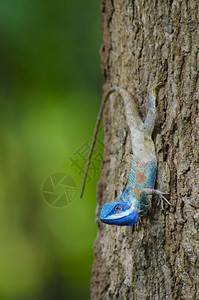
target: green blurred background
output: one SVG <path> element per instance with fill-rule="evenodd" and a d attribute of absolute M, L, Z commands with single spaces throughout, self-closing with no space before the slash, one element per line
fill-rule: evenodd
<path fill-rule="evenodd" d="M 100 16 L 100 1 L 84 0 L 57 0 L 0 0 L 0 101 L 1 105 L 0 116 L 0 136 L 1 140 L 0 155 L 0 300 L 59 299 L 89 299 L 90 282 L 93 259 L 93 247 L 97 232 L 95 221 L 96 193 L 96 184 L 99 179 L 103 149 L 102 144 L 98 143 L 89 175 L 90 180 L 87 184 L 83 199 L 79 199 L 81 184 L 88 151 L 101 98 L 102 79 L 98 52 L 101 41 Z M 41 194 L 46 177 L 61 172 L 72 177 L 77 187 L 77 191 L 70 204 L 60 208 L 44 199 Z M 54 194 L 58 196 L 66 189 L 59 185 Z M 99 141 L 104 140 L 101 135 Z"/>

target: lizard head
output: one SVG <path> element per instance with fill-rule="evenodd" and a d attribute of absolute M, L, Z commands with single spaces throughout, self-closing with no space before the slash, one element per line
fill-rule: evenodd
<path fill-rule="evenodd" d="M 104 223 L 112 225 L 129 226 L 133 225 L 134 224 L 138 221 L 139 217 L 139 215 L 138 211 L 133 203 L 128 201 L 123 201 L 119 199 L 118 201 L 112 203 L 104 204 L 101 211 L 100 220 Z"/>

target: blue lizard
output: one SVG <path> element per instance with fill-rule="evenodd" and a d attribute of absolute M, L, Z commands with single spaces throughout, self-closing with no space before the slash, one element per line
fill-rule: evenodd
<path fill-rule="evenodd" d="M 162 192 L 154 189 L 156 176 L 157 162 L 155 152 L 154 144 L 151 137 L 154 128 L 156 109 L 156 95 L 158 86 L 162 83 L 154 81 L 154 85 L 149 94 L 149 110 L 145 122 L 142 121 L 139 115 L 135 102 L 129 93 L 122 88 L 115 86 L 110 89 L 106 94 L 100 110 L 94 135 L 93 143 L 90 152 L 83 183 L 81 197 L 83 193 L 87 172 L 94 147 L 99 125 L 105 104 L 111 93 L 118 92 L 124 101 L 127 123 L 130 129 L 132 146 L 132 164 L 129 177 L 130 185 L 125 190 L 117 201 L 110 203 L 104 204 L 101 211 L 100 220 L 104 223 L 112 225 L 127 226 L 134 225 L 139 219 L 140 212 L 144 212 L 150 208 L 150 201 L 151 195 L 156 194 L 160 199 L 164 199 L 169 204 L 171 203 L 164 197 Z"/>

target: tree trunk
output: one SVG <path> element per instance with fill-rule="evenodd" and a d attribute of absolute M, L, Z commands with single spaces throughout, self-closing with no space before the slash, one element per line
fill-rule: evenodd
<path fill-rule="evenodd" d="M 152 198 L 152 208 L 141 218 L 141 222 L 135 226 L 129 227 L 110 226 L 98 222 L 99 229 L 95 247 L 95 257 L 91 287 L 91 299 L 199 299 L 199 157 L 198 153 L 199 145 L 199 88 L 198 72 L 199 66 L 199 28 L 198 23 L 199 13 L 197 0 L 152 1 L 142 0 L 128 1 L 120 0 L 116 1 L 102 0 L 101 9 L 102 13 L 103 41 L 101 52 L 101 65 L 105 80 L 104 90 L 114 85 L 122 87 L 129 91 L 133 96 L 137 104 L 141 117 L 145 119 L 148 108 L 148 91 L 153 81 L 156 71 L 162 66 L 162 75 L 165 81 L 158 94 L 156 123 L 153 135 L 158 162 L 157 179 L 156 188 L 162 191 L 170 192 L 169 198 L 172 205 L 162 210 L 156 198 Z M 98 217 L 103 204 L 117 200 L 121 192 L 128 184 L 128 178 L 131 165 L 131 150 L 130 133 L 127 127 L 123 103 L 118 96 L 114 95 L 106 105 L 104 121 L 105 125 L 105 141 L 106 147 L 103 167 L 102 178 L 98 186 Z"/>

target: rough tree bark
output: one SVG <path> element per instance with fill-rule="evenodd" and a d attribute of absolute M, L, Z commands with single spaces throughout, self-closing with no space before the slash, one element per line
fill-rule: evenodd
<path fill-rule="evenodd" d="M 157 117 L 153 136 L 158 160 L 158 174 L 156 187 L 160 190 L 170 192 L 170 201 L 172 205 L 162 211 L 155 198 L 152 202 L 152 207 L 137 226 L 131 227 L 110 226 L 98 222 L 99 229 L 95 247 L 95 257 L 91 287 L 91 299 L 199 299 L 199 154 L 199 82 L 198 78 L 199 62 L 199 22 L 198 0 L 161 1 L 153 0 L 136 0 L 132 1 L 124 0 L 102 0 L 101 9 L 102 13 L 103 41 L 101 52 L 101 65 L 105 80 L 104 90 L 114 85 L 120 86 L 128 90 L 133 96 L 138 106 L 141 116 L 145 118 L 148 107 L 148 91 L 158 67 L 163 66 L 164 86 L 160 89 L 157 104 Z M 102 205 L 106 202 L 115 201 L 128 183 L 128 176 L 131 164 L 130 132 L 126 125 L 123 103 L 119 97 L 114 95 L 107 105 L 105 113 L 105 141 L 106 147 L 103 167 L 102 178 L 98 186 L 98 216 Z"/>

